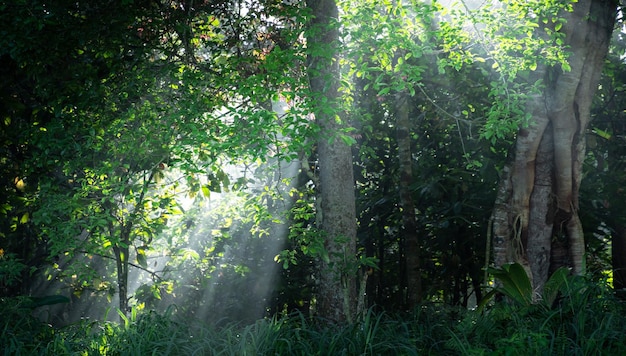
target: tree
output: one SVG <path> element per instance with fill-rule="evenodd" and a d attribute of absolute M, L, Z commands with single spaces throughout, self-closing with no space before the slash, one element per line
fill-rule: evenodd
<path fill-rule="evenodd" d="M 352 2 L 348 1 L 343 4 L 345 13 L 346 42 L 350 43 L 347 55 L 350 61 L 353 76 L 367 82 L 367 86 L 377 90 L 377 97 L 390 103 L 389 116 L 395 119 L 395 131 L 399 169 L 400 173 L 397 182 L 399 201 L 402 217 L 400 252 L 404 303 L 408 309 L 414 308 L 422 297 L 419 236 L 411 187 L 414 182 L 412 148 L 412 115 L 418 115 L 414 109 L 412 99 L 421 80 L 423 65 L 409 62 L 412 56 L 421 57 L 425 47 L 418 38 L 424 31 L 422 20 L 426 22 L 436 7 L 424 4 L 404 8 L 402 2 L 382 4 L 376 1 L 362 2 Z M 397 29 L 402 31 L 394 31 L 389 29 Z"/>
<path fill-rule="evenodd" d="M 626 284 L 626 217 L 623 213 L 626 203 L 624 187 L 626 176 L 624 169 L 625 146 L 624 141 L 626 130 L 623 108 L 625 104 L 623 92 L 626 84 L 625 67 L 623 61 L 625 47 L 623 31 L 615 31 L 608 58 L 604 67 L 603 76 L 594 103 L 592 113 L 593 120 L 587 133 L 587 143 L 588 153 L 584 168 L 585 185 L 581 191 L 581 219 L 585 228 L 588 251 L 588 268 L 590 273 L 600 273 L 608 268 L 613 270 L 612 281 L 615 292 L 623 298 Z"/>
<path fill-rule="evenodd" d="M 7 228 L 9 252 L 20 251 L 19 258 L 29 266 L 29 274 L 20 293 L 28 293 L 36 276 L 50 256 L 51 242 L 32 218 L 41 206 L 42 187 L 49 187 L 51 182 L 59 180 L 57 188 L 68 190 L 67 181 L 77 177 L 63 177 L 64 169 L 70 165 L 72 158 L 79 157 L 82 141 L 90 136 L 84 114 L 100 111 L 113 102 L 102 100 L 107 89 L 129 79 L 121 73 L 140 62 L 147 51 L 134 28 L 139 14 L 149 14 L 156 9 L 150 4 L 139 3 L 121 12 L 119 3 L 108 6 L 88 2 L 73 4 L 19 2 L 1 5 L 2 21 L 8 25 L 3 33 L 1 59 L 3 67 L 2 114 L 4 119 L 2 147 L 10 154 L 4 156 L 6 167 L 12 167 L 11 180 L 20 183 L 18 191 L 5 186 L 7 201 L 5 216 L 12 220 L 11 214 L 20 213 L 19 223 Z M 80 140 L 72 141 L 80 126 L 86 130 L 79 134 Z M 100 38 L 102 33 L 115 34 Z M 90 116 L 95 121 L 100 121 L 94 116 Z"/>
<path fill-rule="evenodd" d="M 500 266 L 508 262 L 518 261 L 527 267 L 533 280 L 533 287 L 540 290 L 551 272 L 562 266 L 572 266 L 574 274 L 584 274 L 585 248 L 581 223 L 578 215 L 582 165 L 585 155 L 585 131 L 589 122 L 591 103 L 599 81 L 615 20 L 617 1 L 584 0 L 571 4 L 571 11 L 562 10 L 557 14 L 563 18 L 555 23 L 547 24 L 535 32 L 544 31 L 562 36 L 561 42 L 570 52 L 567 61 L 559 65 L 539 63 L 528 78 L 530 83 L 540 81 L 543 85 L 542 90 L 527 96 L 526 110 L 531 116 L 530 122 L 518 131 L 513 157 L 503 172 L 493 215 L 493 241 L 495 265 Z"/>
<path fill-rule="evenodd" d="M 334 0 L 310 0 L 306 2 L 311 12 L 311 18 L 307 32 L 307 42 L 308 50 L 307 67 L 310 83 L 312 108 L 319 128 L 317 143 L 319 174 L 319 208 L 317 212 L 318 222 L 325 239 L 324 245 L 329 257 L 320 261 L 319 276 L 318 307 L 319 315 L 335 322 L 350 320 L 355 309 L 356 293 L 356 260 L 356 215 L 352 155 L 349 144 L 352 140 L 345 134 L 348 127 L 345 114 L 342 109 L 339 95 L 340 73 L 338 50 L 339 41 L 338 22 L 338 10 Z"/>
<path fill-rule="evenodd" d="M 269 155 L 291 155 L 288 139 L 276 139 L 280 132 L 289 138 L 291 128 L 305 136 L 307 122 L 295 114 L 279 119 L 266 105 L 280 89 L 301 85 L 299 71 L 284 64 L 298 62 L 298 57 L 291 51 L 299 30 L 291 31 L 289 25 L 298 26 L 296 7 L 272 0 L 256 3 L 242 11 L 240 2 L 196 3 L 183 1 L 118 3 L 105 6 L 96 2 L 57 4 L 2 5 L 2 20 L 13 25 L 2 39 L 3 78 L 14 85 L 3 86 L 0 95 L 5 126 L 2 131 L 4 148 L 11 153 L 3 163 L 12 168 L 1 171 L 15 182 L 2 188 L 13 193 L 2 207 L 3 215 L 20 222 L 14 231 L 32 220 L 32 230 L 23 233 L 36 235 L 39 251 L 32 252 L 15 233 L 16 249 L 22 248 L 24 259 L 39 253 L 36 269 L 59 258 L 85 266 L 76 255 L 97 256 L 116 261 L 121 310 L 127 312 L 129 266 L 147 269 L 146 255 L 154 238 L 159 236 L 170 217 L 178 211 L 175 196 L 183 191 L 192 195 L 201 191 L 205 194 L 230 183 L 220 166 L 225 161 L 265 159 Z M 61 272 L 78 276 L 81 284 L 91 284 L 95 279 L 88 266 L 78 273 L 67 264 Z M 28 206 L 17 206 L 19 194 L 25 194 Z M 164 179 L 167 172 L 180 173 L 178 179 Z"/>
<path fill-rule="evenodd" d="M 497 169 L 502 177 L 492 228 L 496 265 L 517 260 L 526 266 L 539 288 L 549 272 L 562 265 L 572 265 L 576 273 L 583 273 L 584 247 L 578 198 L 589 110 L 615 16 L 615 1 L 505 1 L 474 9 L 411 1 L 194 1 L 166 1 L 39 3 L 0 4 L 0 19 L 9 24 L 0 37 L 0 217 L 0 292 L 6 295 L 29 294 L 32 277 L 49 267 L 79 291 L 103 287 L 111 297 L 118 287 L 121 311 L 126 312 L 133 297 L 127 281 L 135 268 L 155 279 L 134 295 L 155 305 L 178 300 L 171 295 L 159 304 L 153 299 L 162 291 L 174 291 L 178 299 L 190 285 L 196 287 L 190 305 L 216 310 L 240 308 L 236 299 L 214 303 L 201 297 L 211 284 L 234 283 L 231 296 L 269 275 L 272 245 L 251 237 L 269 234 L 277 240 L 280 230 L 275 224 L 284 207 L 294 203 L 287 216 L 294 251 L 284 251 L 277 258 L 288 267 L 275 310 L 313 306 L 320 316 L 336 322 L 349 321 L 357 311 L 357 290 L 367 287 L 370 302 L 387 309 L 411 309 L 423 298 L 466 306 L 473 290 L 479 300 L 487 223 Z M 215 232 L 192 228 L 193 213 L 179 222 L 178 195 L 201 199 L 215 191 L 239 190 L 248 207 L 212 215 Z M 235 162 L 260 171 L 298 158 L 304 166 L 292 195 L 265 182 L 244 193 L 249 176 L 231 182 L 223 165 Z M 592 222 L 601 230 L 623 233 L 624 220 L 614 217 L 621 206 L 621 180 L 596 189 L 614 192 L 602 209 L 612 211 Z M 623 153 L 614 147 L 593 151 L 594 164 L 620 168 Z M 616 287 L 625 285 L 620 255 L 623 239 L 613 238 Z M 598 123 L 594 132 L 606 142 L 624 130 Z M 359 286 L 355 279 L 364 255 L 377 270 L 363 275 Z M 508 166 L 502 163 L 508 139 L 517 141 Z M 97 260 L 106 266 L 96 274 L 109 277 L 102 283 L 87 262 Z M 147 260 L 165 252 L 171 260 L 156 267 Z M 221 263 L 220 257 L 234 251 L 246 257 Z M 177 269 L 193 269 L 194 278 L 187 284 Z M 279 99 L 289 108 L 279 115 L 270 108 Z M 190 233 L 211 237 L 201 243 L 191 241 Z M 247 258 L 266 252 L 257 265 Z M 317 272 L 312 276 L 312 258 L 317 259 Z M 485 141 L 476 140 L 477 125 Z M 244 306 L 263 306 L 248 299 Z M 283 181 L 285 171 L 271 178 Z"/>
<path fill-rule="evenodd" d="M 478 142 L 476 127 L 487 108 L 487 89 L 489 84 L 483 62 L 470 58 L 456 67 L 445 62 L 450 50 L 447 42 L 462 36 L 462 32 L 437 23 L 442 9 L 438 4 L 391 2 L 385 4 L 375 1 L 345 1 L 343 18 L 346 60 L 353 86 L 344 90 L 354 98 L 352 115 L 359 130 L 356 148 L 358 172 L 359 235 L 368 256 L 376 256 L 378 269 L 368 279 L 368 298 L 379 307 L 412 309 L 421 299 L 441 298 L 449 303 L 467 305 L 470 294 L 481 298 L 480 284 L 483 277 L 480 269 L 484 262 L 485 234 L 492 192 L 490 188 L 494 180 L 493 160 L 485 146 L 486 142 Z"/>

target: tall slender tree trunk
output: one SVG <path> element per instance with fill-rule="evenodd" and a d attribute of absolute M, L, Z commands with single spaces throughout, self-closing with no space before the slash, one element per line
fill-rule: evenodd
<path fill-rule="evenodd" d="M 125 244 L 126 241 L 122 241 L 119 245 L 116 244 L 113 248 L 114 253 L 116 262 L 118 286 L 119 304 L 120 311 L 126 315 L 128 315 L 129 310 L 128 305 L 128 272 L 129 262 L 128 257 L 129 250 L 128 245 Z"/>
<path fill-rule="evenodd" d="M 398 149 L 398 157 L 400 176 L 398 184 L 400 207 L 402 211 L 402 227 L 403 247 L 406 276 L 406 291 L 405 304 L 409 310 L 414 308 L 421 299 L 421 277 L 419 239 L 415 214 L 415 208 L 411 193 L 410 187 L 413 182 L 412 162 L 413 164 L 411 145 L 409 110 L 409 99 L 408 95 L 404 90 L 396 94 L 395 102 L 396 110 L 396 137 Z"/>
<path fill-rule="evenodd" d="M 325 247 L 329 258 L 320 260 L 317 311 L 320 316 L 335 322 L 350 321 L 356 306 L 356 220 L 355 193 L 351 149 L 340 136 L 346 127 L 345 116 L 340 107 L 338 90 L 340 81 L 340 75 L 337 48 L 339 40 L 338 29 L 338 10 L 334 0 L 308 0 L 307 5 L 311 10 L 312 19 L 309 25 L 307 38 L 308 56 L 308 71 L 313 107 L 317 122 L 321 130 L 318 142 L 319 171 L 318 220 L 325 237 Z"/>
<path fill-rule="evenodd" d="M 567 21 L 560 30 L 565 36 L 565 42 L 571 54 L 568 60 L 572 71 L 565 72 L 560 68 L 538 67 L 531 80 L 542 80 L 546 87 L 542 93 L 530 96 L 527 107 L 533 118 L 530 126 L 519 130 L 513 159 L 505 169 L 501 181 L 493 214 L 494 259 L 497 266 L 510 262 L 518 262 L 524 265 L 532 278 L 534 288 L 538 291 L 542 289 L 550 271 L 564 264 L 571 266 L 575 274 L 584 274 L 584 259 L 585 249 L 582 227 L 578 214 L 578 197 L 585 150 L 584 134 L 590 118 L 590 106 L 597 87 L 614 25 L 617 2 L 605 0 L 581 0 L 573 4 L 574 12 L 561 14 Z M 567 250 L 566 260 L 556 259 L 558 246 L 565 246 Z"/>

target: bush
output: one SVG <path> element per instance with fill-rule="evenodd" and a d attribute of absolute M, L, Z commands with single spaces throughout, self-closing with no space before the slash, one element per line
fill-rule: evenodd
<path fill-rule="evenodd" d="M 55 330 L 51 327 L 41 322 L 32 316 L 33 307 L 36 306 L 32 298 L 26 297 L 12 297 L 8 298 L 0 298 L 0 327 L 2 331 L 0 338 L 0 342 L 4 355 L 30 355 L 35 354 L 38 349 L 47 344 L 54 338 Z"/>
<path fill-rule="evenodd" d="M 497 303 L 489 309 L 475 312 L 469 312 L 454 330 L 452 339 L 447 343 L 448 347 L 463 354 L 547 354 L 552 355 L 605 354 L 626 354 L 626 343 L 624 343 L 626 332 L 626 317 L 624 303 L 615 298 L 609 287 L 579 276 L 567 277 L 553 303 L 540 302 L 531 304 L 514 299 Z"/>

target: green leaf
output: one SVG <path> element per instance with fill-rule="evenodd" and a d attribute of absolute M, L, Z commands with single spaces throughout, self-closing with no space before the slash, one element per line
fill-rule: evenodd
<path fill-rule="evenodd" d="M 561 267 L 555 271 L 545 284 L 542 295 L 543 301 L 544 304 L 549 307 L 553 304 L 562 286 L 566 283 L 569 272 L 569 268 Z"/>
<path fill-rule="evenodd" d="M 194 250 L 189 248 L 183 248 L 179 250 L 180 254 L 181 257 L 186 260 L 190 259 L 198 261 L 200 258 L 199 254 Z"/>
<path fill-rule="evenodd" d="M 569 63 L 564 61 L 564 62 L 561 63 L 562 68 L 563 72 L 570 72 L 572 70 L 570 65 Z"/>
<path fill-rule="evenodd" d="M 324 248 L 322 248 L 321 251 L 319 251 L 320 256 L 324 262 L 325 263 L 327 264 L 330 263 L 330 257 L 328 251 Z"/>
<path fill-rule="evenodd" d="M 61 295 L 49 295 L 51 296 L 37 297 L 32 297 L 30 298 L 32 303 L 31 302 L 28 306 L 31 308 L 36 308 L 41 306 L 59 304 L 64 303 L 68 303 L 70 302 L 69 298 L 66 297 Z"/>
<path fill-rule="evenodd" d="M 12 210 L 12 206 L 8 204 L 5 203 L 0 205 L 0 212 L 1 214 L 5 214 L 9 211 Z"/>
<path fill-rule="evenodd" d="M 596 128 L 595 128 L 591 131 L 594 133 L 604 139 L 609 140 L 611 139 L 612 135 L 610 132 L 606 131 Z"/>
<path fill-rule="evenodd" d="M 137 261 L 140 266 L 147 269 L 148 268 L 147 259 L 146 253 L 144 248 L 137 248 Z"/>
<path fill-rule="evenodd" d="M 346 146 L 351 146 L 356 143 L 356 141 L 353 137 L 348 135 L 342 134 L 340 137 Z"/>
<path fill-rule="evenodd" d="M 555 25 L 555 31 L 559 31 L 562 27 L 563 23 L 559 21 L 559 23 L 558 21 Z"/>
<path fill-rule="evenodd" d="M 501 281 L 503 286 L 498 290 L 511 299 L 519 304 L 527 306 L 532 304 L 533 294 L 532 286 L 529 278 L 523 266 L 518 263 L 511 263 L 503 266 L 499 269 L 490 268 L 489 270 L 495 277 Z"/>
<path fill-rule="evenodd" d="M 389 93 L 391 89 L 390 87 L 386 87 L 382 89 L 378 92 L 378 96 L 383 96 Z"/>
<path fill-rule="evenodd" d="M 203 196 L 208 199 L 210 198 L 211 192 L 209 187 L 207 186 L 209 185 L 203 185 L 201 189 L 202 191 Z"/>
<path fill-rule="evenodd" d="M 477 305 L 477 310 L 482 311 L 483 311 L 485 307 L 489 304 L 498 291 L 499 290 L 494 289 L 490 291 L 482 298 L 481 302 Z"/>

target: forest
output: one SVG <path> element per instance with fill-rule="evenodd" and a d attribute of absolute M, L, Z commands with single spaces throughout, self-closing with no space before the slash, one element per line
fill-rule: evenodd
<path fill-rule="evenodd" d="M 577 355 L 626 354 L 626 30 L 619 0 L 19 0 L 0 3 L 0 260 L 0 353 L 7 355 L 377 355 Z"/>

